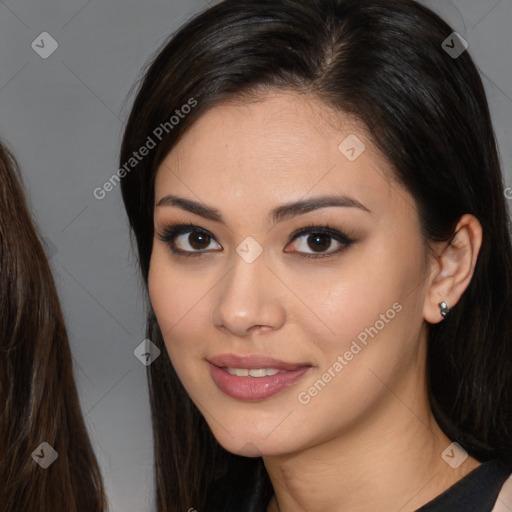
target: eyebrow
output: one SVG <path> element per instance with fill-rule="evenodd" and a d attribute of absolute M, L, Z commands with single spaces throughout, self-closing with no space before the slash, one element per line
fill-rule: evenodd
<path fill-rule="evenodd" d="M 371 214 L 369 209 L 357 200 L 345 195 L 328 195 L 289 203 L 276 207 L 270 212 L 269 216 L 273 223 L 277 223 L 293 217 L 319 209 L 331 207 L 354 207 Z M 166 195 L 157 202 L 156 207 L 169 206 L 174 206 L 213 221 L 221 223 L 225 222 L 219 210 L 201 203 L 185 198 L 172 195 Z"/>

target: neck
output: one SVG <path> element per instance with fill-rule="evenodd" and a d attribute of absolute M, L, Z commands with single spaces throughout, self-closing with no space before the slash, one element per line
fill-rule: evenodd
<path fill-rule="evenodd" d="M 441 454 L 451 443 L 450 439 L 444 434 L 432 415 L 426 396 L 426 390 L 422 390 L 422 400 L 419 400 L 417 388 L 399 398 L 390 391 L 388 402 L 372 415 L 335 438 L 326 440 L 302 451 L 291 454 L 264 457 L 265 466 L 271 479 L 275 494 L 268 508 L 268 512 L 321 512 L 368 511 L 379 510 L 383 512 L 413 512 L 436 497 L 480 464 L 476 459 L 469 457 L 455 470 L 441 458 Z M 413 411 L 407 404 L 415 404 Z"/>

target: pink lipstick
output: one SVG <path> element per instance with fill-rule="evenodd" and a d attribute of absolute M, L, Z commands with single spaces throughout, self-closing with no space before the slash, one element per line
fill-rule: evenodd
<path fill-rule="evenodd" d="M 246 356 L 239 356 L 232 354 L 223 354 L 208 359 L 211 374 L 213 380 L 219 389 L 232 398 L 251 401 L 262 400 L 274 395 L 296 383 L 312 366 L 306 363 L 289 363 L 265 356 L 256 355 Z"/>

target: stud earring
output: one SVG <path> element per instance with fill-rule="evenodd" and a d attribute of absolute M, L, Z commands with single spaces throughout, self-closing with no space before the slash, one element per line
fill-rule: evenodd
<path fill-rule="evenodd" d="M 447 316 L 450 310 L 450 309 L 445 301 L 439 303 L 439 306 L 441 314 L 443 317 L 444 319 Z"/>

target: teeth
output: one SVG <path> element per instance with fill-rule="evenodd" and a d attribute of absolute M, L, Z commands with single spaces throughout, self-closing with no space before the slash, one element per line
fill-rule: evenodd
<path fill-rule="evenodd" d="M 232 375 L 235 375 L 239 377 L 245 377 L 249 376 L 258 378 L 259 377 L 271 376 L 281 372 L 279 370 L 274 368 L 250 369 L 246 369 L 230 368 L 226 367 L 223 369 Z"/>
<path fill-rule="evenodd" d="M 249 375 L 252 377 L 263 377 L 267 375 L 265 369 L 250 369 L 249 371 Z"/>
<path fill-rule="evenodd" d="M 245 377 L 249 376 L 249 370 L 247 369 L 241 369 L 225 368 L 226 371 L 232 375 L 235 375 L 241 377 Z"/>

